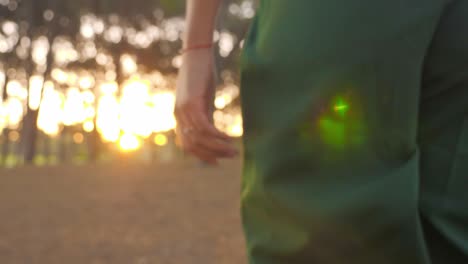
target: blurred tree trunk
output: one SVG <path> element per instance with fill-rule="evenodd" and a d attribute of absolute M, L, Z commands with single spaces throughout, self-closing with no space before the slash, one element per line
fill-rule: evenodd
<path fill-rule="evenodd" d="M 96 129 L 96 122 L 94 122 L 95 126 L 95 128 L 89 133 L 88 142 L 87 141 L 88 147 L 88 151 L 89 161 L 94 163 L 98 161 L 100 153 L 101 147 L 101 143 L 100 136 L 97 130 Z"/>
<path fill-rule="evenodd" d="M 115 67 L 116 75 L 116 81 L 119 87 L 118 94 L 119 95 L 120 95 L 124 79 L 121 61 L 120 60 L 123 53 L 123 46 L 125 45 L 125 41 L 123 39 L 121 42 L 113 46 L 112 52 L 113 60 L 115 64 L 116 68 Z M 120 12 L 125 12 L 127 3 L 120 1 L 119 5 L 118 7 Z"/>
<path fill-rule="evenodd" d="M 2 137 L 3 141 L 2 143 L 1 164 L 5 164 L 9 153 L 10 145 L 8 134 L 9 134 L 8 122 L 6 122 L 5 126 L 2 132 Z M 3 104 L 8 98 L 7 87 L 9 80 L 8 70 L 7 65 L 4 65 L 5 76 L 2 93 L 2 99 L 1 97 Z"/>
<path fill-rule="evenodd" d="M 60 143 L 59 148 L 58 155 L 60 163 L 66 163 L 68 160 L 68 153 L 69 135 L 69 130 L 70 128 L 66 126 L 65 125 L 60 135 L 59 140 Z"/>
<path fill-rule="evenodd" d="M 35 66 L 32 58 L 31 57 L 26 66 L 26 77 L 28 81 L 28 88 L 27 109 L 26 114 L 23 118 L 23 123 L 21 141 L 22 148 L 24 161 L 27 164 L 31 164 L 33 163 L 36 152 L 37 126 L 38 110 L 34 110 L 30 108 L 29 102 L 30 90 L 30 79 L 33 75 Z"/>
<path fill-rule="evenodd" d="M 100 136 L 97 130 L 96 114 L 93 119 L 94 129 L 89 133 L 88 138 L 87 147 L 88 145 L 88 160 L 93 163 L 97 162 L 100 154 L 101 148 L 101 143 Z M 95 15 L 99 17 L 103 16 L 103 4 L 101 0 L 95 0 L 93 5 Z M 96 45 L 99 50 L 103 45 L 101 44 L 104 40 L 102 36 L 98 36 L 96 39 Z M 97 109 L 98 101 L 99 100 L 95 100 L 94 105 L 94 109 Z M 100 94 L 96 92 L 96 87 L 94 87 L 94 94 Z M 97 86 L 97 80 L 94 85 Z"/>
<path fill-rule="evenodd" d="M 8 101 L 8 94 L 7 87 L 11 77 L 8 73 L 9 67 L 15 67 L 18 60 L 15 51 L 21 41 L 17 41 L 9 53 L 3 53 L 0 59 L 1 59 L 3 65 L 3 69 L 5 76 L 3 87 L 1 95 L 1 102 L 4 103 Z M 1 150 L 1 158 L 0 163 L 5 164 L 10 153 L 11 149 L 11 143 L 9 137 L 10 130 L 8 127 L 8 115 L 6 121 L 7 121 L 3 130 L 1 133 L 1 136 L 3 140 Z M 6 8 L 2 8 L 2 12 L 0 12 L 2 20 L 6 20 L 10 19 L 14 21 L 21 20 L 21 14 L 17 12 L 12 12 Z"/>
<path fill-rule="evenodd" d="M 45 72 L 43 74 L 43 81 L 41 91 L 39 106 L 37 109 L 33 109 L 28 105 L 27 112 L 24 118 L 23 139 L 24 162 L 27 164 L 33 163 L 37 150 L 38 127 L 37 124 L 44 87 L 46 81 L 50 79 L 54 60 L 54 53 L 52 47 L 56 33 L 55 28 L 57 24 L 52 21 L 48 21 L 46 25 L 43 16 L 45 11 L 49 9 L 54 10 L 55 1 L 33 1 L 33 22 L 44 26 L 49 45 L 49 50 L 47 55 Z M 31 77 L 34 70 L 34 62 L 31 56 L 30 57 L 28 68 L 28 78 Z M 29 87 L 29 92 L 32 87 Z"/>
<path fill-rule="evenodd" d="M 27 164 L 31 164 L 33 163 L 36 152 L 37 127 L 38 110 L 32 110 L 28 108 L 28 110 L 24 118 L 23 134 L 22 136 L 23 144 L 23 148 L 24 162 Z"/>
<path fill-rule="evenodd" d="M 35 65 L 32 54 L 33 46 L 33 41 L 36 33 L 34 26 L 42 24 L 42 15 L 43 11 L 41 7 L 40 1 L 32 1 L 28 3 L 29 5 L 29 17 L 27 21 L 29 26 L 28 30 L 28 34 L 31 41 L 30 49 L 29 54 L 29 58 L 25 62 L 26 75 L 28 92 L 27 103 L 27 109 L 26 114 L 23 118 L 23 123 L 21 133 L 21 144 L 24 162 L 28 164 L 33 162 L 36 146 L 36 132 L 34 127 L 37 127 L 37 123 L 33 120 L 37 120 L 37 116 L 35 112 L 29 106 L 30 88 L 30 79 L 35 69 Z"/>

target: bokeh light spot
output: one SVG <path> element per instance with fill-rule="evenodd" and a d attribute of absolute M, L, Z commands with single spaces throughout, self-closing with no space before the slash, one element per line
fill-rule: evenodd
<path fill-rule="evenodd" d="M 73 136 L 73 140 L 76 144 L 80 144 L 83 143 L 84 139 L 84 137 L 82 133 L 77 132 L 77 134 L 76 132 Z"/>
<path fill-rule="evenodd" d="M 163 134 L 157 134 L 154 138 L 154 143 L 159 146 L 165 146 L 168 142 L 168 138 Z"/>

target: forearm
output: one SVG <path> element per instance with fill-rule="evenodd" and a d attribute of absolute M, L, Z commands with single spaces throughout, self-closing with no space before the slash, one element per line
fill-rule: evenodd
<path fill-rule="evenodd" d="M 200 45 L 204 45 L 213 42 L 213 34 L 215 27 L 215 22 L 220 3 L 221 0 L 187 0 L 187 6 L 186 21 L 187 19 L 186 30 L 184 36 L 184 48 Z"/>

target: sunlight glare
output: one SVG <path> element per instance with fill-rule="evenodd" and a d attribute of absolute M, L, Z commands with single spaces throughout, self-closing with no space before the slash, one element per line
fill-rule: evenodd
<path fill-rule="evenodd" d="M 119 140 L 119 146 L 122 151 L 126 152 L 130 152 L 138 150 L 141 146 L 141 143 L 137 136 L 136 136 L 132 134 L 123 134 Z"/>

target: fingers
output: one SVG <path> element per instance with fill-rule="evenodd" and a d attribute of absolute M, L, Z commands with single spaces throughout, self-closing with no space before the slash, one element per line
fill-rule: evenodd
<path fill-rule="evenodd" d="M 239 154 L 228 142 L 214 138 L 206 134 L 201 133 L 196 130 L 184 130 L 186 131 L 179 132 L 181 140 L 182 147 L 185 151 L 194 155 L 198 158 L 202 160 L 211 164 L 216 165 L 218 159 L 225 158 L 230 158 L 234 157 Z"/>
<path fill-rule="evenodd" d="M 186 134 L 185 137 L 190 140 L 190 145 L 198 149 L 203 149 L 211 153 L 215 156 L 221 158 L 227 158 L 232 157 L 238 154 L 236 150 L 233 148 L 231 144 L 225 141 L 220 140 L 208 135 L 200 133 L 199 131 L 194 130 Z"/>
<path fill-rule="evenodd" d="M 178 135 L 181 141 L 182 147 L 185 151 L 194 155 L 201 160 L 213 165 L 217 165 L 217 160 L 223 158 L 231 158 L 237 155 L 238 151 L 230 143 L 232 138 L 218 130 L 208 118 L 204 111 L 202 111 L 197 107 L 177 108 L 175 113 L 178 121 Z"/>
<path fill-rule="evenodd" d="M 198 149 L 194 148 L 186 151 L 195 156 L 202 161 L 212 165 L 218 165 L 218 162 L 216 158 L 210 153 L 202 149 Z"/>
<path fill-rule="evenodd" d="M 204 112 L 199 109 L 196 109 L 196 110 L 190 113 L 189 114 L 190 121 L 194 128 L 199 132 L 203 134 L 205 134 L 214 138 L 218 138 L 221 140 L 230 141 L 233 139 L 232 138 L 224 133 L 223 133 L 216 128 L 212 122 L 210 122 L 208 117 Z"/>
<path fill-rule="evenodd" d="M 198 158 L 210 164 L 217 165 L 218 161 L 216 160 L 223 158 L 231 158 L 237 155 L 237 151 L 227 144 L 220 141 L 216 141 L 205 138 L 196 134 L 196 132 L 192 132 L 183 136 L 183 146 L 185 151 L 194 155 Z"/>

